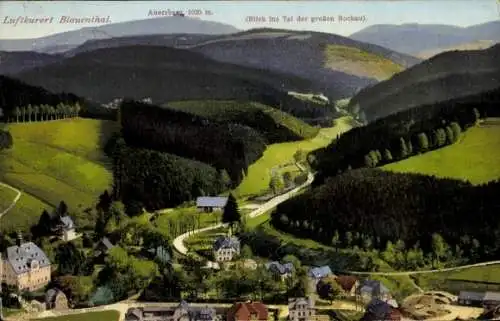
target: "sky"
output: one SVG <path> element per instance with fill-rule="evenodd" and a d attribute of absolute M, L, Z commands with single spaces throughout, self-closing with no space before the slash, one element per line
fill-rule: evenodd
<path fill-rule="evenodd" d="M 339 1 L 331 0 L 328 1 L 123 1 L 0 1 L 0 39 L 36 38 L 56 33 L 88 27 L 102 25 L 103 23 L 84 21 L 70 23 L 61 23 L 61 16 L 68 16 L 72 18 L 98 17 L 102 19 L 109 19 L 110 23 L 155 18 L 149 15 L 150 10 L 156 11 L 167 10 L 184 12 L 188 16 L 195 16 L 201 19 L 226 23 L 242 30 L 265 27 L 320 31 L 347 36 L 370 25 L 377 24 L 398 24 L 409 23 L 432 24 L 445 24 L 461 26 L 468 26 L 500 19 L 500 0 L 389 0 Z M 17 17 L 40 18 L 38 23 L 23 23 L 23 18 Z M 339 15 L 346 17 L 352 16 L 357 17 L 358 21 L 339 21 Z M 248 17 L 265 17 L 267 22 L 249 21 Z M 313 17 L 334 17 L 333 21 L 319 21 Z M 269 16 L 278 17 L 279 21 L 270 23 Z M 306 21 L 297 21 L 298 16 L 307 17 Z M 293 21 L 283 18 L 283 16 L 293 17 Z"/>

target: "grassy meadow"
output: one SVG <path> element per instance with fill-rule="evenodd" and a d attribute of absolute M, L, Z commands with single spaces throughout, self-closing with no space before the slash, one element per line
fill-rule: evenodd
<path fill-rule="evenodd" d="M 34 321 L 75 321 L 118 321 L 120 318 L 120 312 L 113 310 L 104 311 L 75 314 L 66 315 L 55 317 L 51 317 L 39 319 L 31 319 Z"/>
<path fill-rule="evenodd" d="M 45 122 L 21 123 L 10 123 L 3 126 L 12 133 L 14 144 L 13 148 L 0 153 L 0 181 L 17 188 L 22 192 L 21 198 L 13 209 L 2 218 L 2 228 L 7 225 L 22 227 L 32 223 L 37 220 L 43 208 L 49 209 L 57 205 L 63 199 L 73 211 L 79 211 L 91 206 L 102 191 L 110 187 L 112 180 L 109 163 L 102 151 L 102 147 L 108 137 L 117 129 L 116 122 L 77 118 L 79 119 L 67 119 Z M 1 207 L 5 207 L 5 199 L 11 196 L 0 196 Z M 2 187 L 0 193 L 5 193 Z"/>
<path fill-rule="evenodd" d="M 334 70 L 351 74 L 362 77 L 367 77 L 374 78 L 380 81 L 387 79 L 396 73 L 403 71 L 404 67 L 386 58 L 357 48 L 339 45 L 328 45 L 325 47 L 324 54 L 325 60 L 324 65 Z"/>
<path fill-rule="evenodd" d="M 500 291 L 500 264 L 496 264 L 494 265 L 475 267 L 454 271 L 423 274 L 413 276 L 417 284 L 424 289 L 437 289 L 457 294 L 460 291 Z"/>
<path fill-rule="evenodd" d="M 314 138 L 295 142 L 289 142 L 269 145 L 265 151 L 263 156 L 249 167 L 248 174 L 234 192 L 240 197 L 244 197 L 261 193 L 264 190 L 268 189 L 271 176 L 270 170 L 279 165 L 287 163 L 294 162 L 293 156 L 297 150 L 302 149 L 305 153 L 328 145 L 337 135 L 350 129 L 352 125 L 349 117 L 344 117 L 336 120 L 333 127 L 325 128 L 320 129 L 319 133 Z"/>
<path fill-rule="evenodd" d="M 397 172 L 411 172 L 444 177 L 467 180 L 474 184 L 479 184 L 500 178 L 500 119 L 487 120 L 482 124 L 469 129 L 463 134 L 459 141 L 452 145 L 420 155 L 414 156 L 404 160 L 383 166 L 382 169 Z"/>

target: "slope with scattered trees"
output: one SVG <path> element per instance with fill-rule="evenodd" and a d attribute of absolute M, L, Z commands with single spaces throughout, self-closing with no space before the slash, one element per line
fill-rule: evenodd
<path fill-rule="evenodd" d="M 320 184 L 325 177 L 332 176 L 349 169 L 363 167 L 375 167 L 397 161 L 414 155 L 428 152 L 456 142 L 462 132 L 475 125 L 480 117 L 500 115 L 498 104 L 500 100 L 500 88 L 492 91 L 431 105 L 414 108 L 383 118 L 362 127 L 355 128 L 336 139 L 328 146 L 313 153 L 311 165 L 319 172 L 314 183 Z"/>

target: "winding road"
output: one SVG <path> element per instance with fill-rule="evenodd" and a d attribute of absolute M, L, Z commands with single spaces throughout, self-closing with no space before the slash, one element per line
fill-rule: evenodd
<path fill-rule="evenodd" d="M 306 182 L 283 194 L 279 195 L 275 197 L 263 204 L 259 206 L 247 215 L 250 219 L 261 215 L 274 208 L 292 197 L 304 188 L 308 186 L 312 183 L 314 179 L 314 175 L 309 172 Z M 176 251 L 183 255 L 187 255 L 189 249 L 184 245 L 184 241 L 189 237 L 199 233 L 216 229 L 220 227 L 227 226 L 227 224 L 223 223 L 218 224 L 199 229 L 184 233 L 176 237 L 173 242 L 173 246 Z M 303 171 L 307 171 L 302 165 L 298 164 L 296 165 Z"/>
<path fill-rule="evenodd" d="M 6 209 L 1 212 L 0 213 L 0 218 L 5 214 L 11 210 L 17 203 L 21 196 L 21 191 L 7 184 L 0 182 L 0 186 L 2 186 L 9 189 L 14 191 L 16 194 L 12 202 Z"/>

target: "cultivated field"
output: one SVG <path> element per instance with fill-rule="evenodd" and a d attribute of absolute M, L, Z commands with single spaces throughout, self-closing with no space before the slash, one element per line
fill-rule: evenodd
<path fill-rule="evenodd" d="M 404 67 L 395 63 L 387 58 L 352 47 L 337 45 L 327 45 L 325 48 L 325 59 L 324 66 L 332 69 L 362 77 L 369 77 L 374 78 L 380 81 L 389 78 L 393 75 L 404 70 Z"/>
<path fill-rule="evenodd" d="M 294 142 L 289 142 L 269 145 L 265 151 L 263 156 L 249 167 L 248 174 L 236 190 L 236 194 L 240 197 L 259 194 L 264 190 L 268 189 L 271 176 L 270 170 L 279 165 L 288 163 L 294 161 L 293 156 L 297 150 L 302 149 L 305 153 L 328 145 L 337 135 L 350 129 L 352 124 L 349 117 L 344 117 L 336 120 L 333 127 L 321 129 L 317 135 L 311 139 Z"/>
<path fill-rule="evenodd" d="M 51 208 L 63 200 L 67 203 L 71 211 L 79 211 L 92 206 L 99 194 L 110 187 L 112 176 L 109 170 L 109 163 L 102 151 L 102 146 L 116 127 L 115 122 L 86 119 L 66 119 L 57 121 L 14 124 L 8 124 L 3 126 L 11 132 L 14 142 L 13 148 L 0 153 L 0 181 L 17 188 L 22 191 L 22 196 L 15 207 L 2 218 L 2 227 L 9 225 L 21 228 L 36 221 L 43 208 Z M 2 207 L 5 207 L 11 193 L 0 197 Z M 3 187 L 0 192 L 4 191 Z"/>
<path fill-rule="evenodd" d="M 488 119 L 481 124 L 468 130 L 463 134 L 459 141 L 452 145 L 398 162 L 381 167 L 386 170 L 398 172 L 412 172 L 451 178 L 468 180 L 474 184 L 479 184 L 500 178 L 500 119 Z"/>

